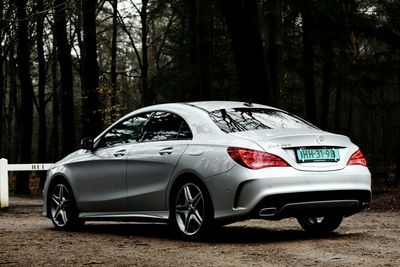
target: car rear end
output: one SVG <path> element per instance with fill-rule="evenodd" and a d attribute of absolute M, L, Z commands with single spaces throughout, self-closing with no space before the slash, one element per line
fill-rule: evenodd
<path fill-rule="evenodd" d="M 344 216 L 349 216 L 369 207 L 371 198 L 371 176 L 364 156 L 357 146 L 352 143 L 347 137 L 322 131 L 292 114 L 265 106 L 257 105 L 257 107 L 241 106 L 224 109 L 209 110 L 210 117 L 219 127 L 231 137 L 249 140 L 257 144 L 259 149 L 250 149 L 232 144 L 228 146 L 226 152 L 236 164 L 231 170 L 208 181 L 212 196 L 219 196 L 213 199 L 216 219 L 227 220 L 234 220 L 242 217 L 272 219 L 280 219 L 288 217 L 321 216 L 332 214 L 340 214 Z M 230 183 L 229 187 L 223 186 Z"/>

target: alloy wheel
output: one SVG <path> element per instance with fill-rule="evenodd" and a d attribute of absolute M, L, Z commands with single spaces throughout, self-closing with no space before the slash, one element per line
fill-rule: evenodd
<path fill-rule="evenodd" d="M 205 207 L 204 196 L 200 188 L 196 185 L 192 183 L 187 183 L 182 186 L 178 192 L 175 205 L 175 215 L 177 224 L 182 233 L 186 235 L 195 235 L 201 228 L 203 224 L 205 213 Z"/>
<path fill-rule="evenodd" d="M 72 214 L 72 200 L 71 195 L 67 187 L 63 184 L 58 184 L 53 188 L 50 200 L 51 211 L 51 215 L 54 223 L 61 228 L 66 226 L 68 223 Z"/>

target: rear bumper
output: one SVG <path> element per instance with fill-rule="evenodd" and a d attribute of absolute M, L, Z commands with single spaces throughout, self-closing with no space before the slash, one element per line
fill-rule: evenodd
<path fill-rule="evenodd" d="M 371 195 L 370 191 L 364 190 L 350 190 L 346 191 L 324 191 L 284 194 L 272 195 L 264 198 L 256 205 L 252 212 L 251 217 L 269 219 L 280 219 L 289 217 L 308 216 L 321 216 L 334 213 L 339 213 L 345 216 L 349 216 L 369 207 L 371 199 Z"/>
<path fill-rule="evenodd" d="M 368 168 L 361 166 L 348 166 L 341 170 L 321 172 L 311 172 L 301 171 L 288 167 L 267 168 L 260 170 L 250 170 L 240 166 L 236 166 L 228 172 L 208 179 L 207 184 L 214 205 L 215 219 L 223 221 L 235 221 L 244 217 L 253 218 L 278 219 L 303 215 L 312 215 L 325 214 L 337 212 L 349 216 L 368 207 L 371 199 L 371 176 Z"/>

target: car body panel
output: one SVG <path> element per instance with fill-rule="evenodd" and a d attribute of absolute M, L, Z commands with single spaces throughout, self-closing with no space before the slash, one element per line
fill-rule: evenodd
<path fill-rule="evenodd" d="M 149 211 L 166 210 L 165 204 L 166 190 L 170 179 L 181 156 L 188 146 L 188 140 L 178 141 L 149 142 L 132 145 L 127 155 L 127 177 L 126 181 L 128 209 L 130 211 Z"/>

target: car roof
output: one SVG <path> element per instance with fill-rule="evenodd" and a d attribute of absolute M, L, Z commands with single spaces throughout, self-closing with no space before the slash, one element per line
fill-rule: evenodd
<path fill-rule="evenodd" d="M 280 110 L 279 109 L 269 106 L 258 104 L 245 102 L 233 101 L 198 101 L 196 102 L 186 102 L 166 103 L 153 105 L 141 108 L 130 113 L 128 115 L 136 114 L 140 112 L 145 112 L 157 110 L 165 110 L 163 109 L 172 110 L 176 110 L 189 109 L 193 111 L 193 108 L 207 112 L 211 112 L 217 110 L 223 109 L 242 108 L 265 108 L 269 109 Z"/>
<path fill-rule="evenodd" d="M 197 102 L 189 102 L 185 104 L 187 104 L 207 111 L 210 112 L 221 109 L 242 108 L 250 107 L 255 108 L 263 108 L 276 109 L 276 108 L 264 105 L 245 102 L 231 101 L 201 101 Z"/>

